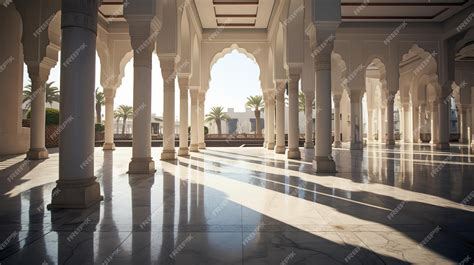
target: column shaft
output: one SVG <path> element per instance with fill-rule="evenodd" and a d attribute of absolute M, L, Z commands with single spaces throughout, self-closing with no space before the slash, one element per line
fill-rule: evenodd
<path fill-rule="evenodd" d="M 395 94 L 393 91 L 392 93 L 388 93 L 387 97 L 386 120 L 387 120 L 386 127 L 385 126 L 386 130 L 385 134 L 382 130 L 383 136 L 380 137 L 384 137 L 386 132 L 386 145 L 388 147 L 393 147 L 395 144 L 395 140 L 394 133 L 395 129 L 394 122 L 394 104 Z M 381 114 L 382 118 L 382 124 L 385 122 L 384 119 L 383 111 Z"/>
<path fill-rule="evenodd" d="M 115 150 L 114 137 L 113 125 L 114 119 L 114 95 L 106 95 L 105 98 L 105 124 L 104 141 L 103 150 Z M 114 90 L 110 92 L 105 91 L 105 94 L 114 94 Z"/>
<path fill-rule="evenodd" d="M 288 118 L 289 126 L 288 143 L 287 158 L 292 159 L 300 159 L 301 155 L 299 149 L 299 103 L 298 94 L 299 90 L 298 88 L 298 84 L 300 77 L 300 73 L 296 74 L 290 74 L 289 87 L 288 86 L 289 92 L 289 120 Z"/>
<path fill-rule="evenodd" d="M 459 142 L 462 143 L 468 143 L 468 130 L 467 119 L 467 115 L 466 108 L 464 107 L 462 107 L 459 112 L 460 114 L 460 128 L 461 126 L 460 134 L 460 138 Z"/>
<path fill-rule="evenodd" d="M 339 148 L 340 147 L 342 146 L 341 141 L 341 117 L 340 112 L 341 114 L 340 108 L 340 104 L 341 98 L 339 97 L 334 97 L 334 127 L 335 125 L 334 134 L 334 146 Z"/>
<path fill-rule="evenodd" d="M 161 160 L 172 160 L 176 159 L 175 142 L 175 79 L 176 75 L 175 68 L 175 58 L 173 57 L 165 58 L 160 58 L 160 63 L 162 72 L 163 82 L 164 95 L 163 100 L 163 150 L 161 156 Z"/>
<path fill-rule="evenodd" d="M 134 79 L 133 102 L 133 110 L 132 155 L 132 159 L 129 165 L 129 174 L 150 174 L 155 172 L 155 167 L 154 162 L 151 156 L 151 93 L 152 65 L 152 52 L 151 48 L 140 50 L 135 48 L 134 55 Z M 147 39 L 143 35 L 141 39 Z"/>
<path fill-rule="evenodd" d="M 336 172 L 336 166 L 332 156 L 332 119 L 331 96 L 331 58 L 330 53 L 321 53 L 315 58 L 316 81 L 315 95 L 316 99 L 316 120 L 317 124 L 315 134 L 315 139 L 316 143 L 315 150 L 315 157 L 313 162 L 313 166 L 317 173 L 332 173 Z M 330 48 L 325 48 L 332 52 L 332 47 Z"/>
<path fill-rule="evenodd" d="M 443 150 L 449 150 L 450 145 L 449 144 L 450 132 L 449 127 L 450 129 L 449 122 L 449 104 L 444 101 L 440 101 L 439 103 L 438 101 L 438 115 L 439 123 L 437 124 L 439 133 L 438 134 L 438 139 L 439 141 L 437 145 L 437 148 Z"/>
<path fill-rule="evenodd" d="M 276 84 L 276 141 L 275 152 L 278 154 L 284 154 L 286 149 L 285 130 L 285 100 L 284 96 L 285 88 L 286 81 L 277 81 Z"/>
<path fill-rule="evenodd" d="M 203 94 L 201 93 L 199 97 L 198 120 L 199 125 L 198 132 L 199 141 L 198 145 L 199 149 L 204 149 L 206 148 L 205 139 L 205 123 L 204 125 L 205 113 L 204 105 L 205 101 L 205 94 Z"/>
<path fill-rule="evenodd" d="M 100 187 L 94 175 L 94 137 L 95 125 L 94 114 L 96 45 L 97 15 L 99 2 L 95 0 L 82 1 L 78 5 L 76 0 L 62 0 L 62 8 L 61 27 L 62 31 L 61 46 L 61 80 L 60 121 L 61 125 L 59 153 L 59 179 L 56 187 L 52 192 L 52 201 L 48 208 L 88 208 L 103 199 L 100 195 Z"/>
<path fill-rule="evenodd" d="M 189 155 L 188 140 L 189 137 L 188 132 L 188 113 L 189 115 L 188 107 L 189 95 L 188 97 L 189 85 L 189 77 L 179 78 L 180 92 L 180 128 L 179 141 L 179 145 L 178 156 L 185 156 Z"/>
<path fill-rule="evenodd" d="M 30 73 L 31 83 L 31 90 L 33 94 L 32 99 L 31 105 L 30 134 L 30 148 L 27 154 L 27 159 L 32 160 L 39 160 L 48 158 L 48 152 L 45 146 L 45 105 L 46 97 L 45 84 L 45 80 L 43 80 L 38 76 L 32 76 Z"/>
<path fill-rule="evenodd" d="M 275 97 L 272 95 L 268 101 L 267 105 L 265 107 L 265 111 L 269 112 L 268 113 L 268 134 L 267 149 L 272 151 L 275 147 Z"/>
<path fill-rule="evenodd" d="M 438 132 L 439 121 L 438 110 L 438 104 L 437 102 L 433 102 L 431 105 L 431 144 L 437 145 L 439 143 Z"/>
<path fill-rule="evenodd" d="M 362 119 L 362 100 L 361 91 L 351 91 L 350 99 L 351 105 L 351 141 L 350 150 L 363 150 L 363 136 L 361 135 Z"/>
<path fill-rule="evenodd" d="M 197 152 L 199 151 L 198 144 L 198 125 L 199 127 L 198 120 L 198 110 L 199 106 L 198 93 L 197 89 L 191 89 L 190 91 L 191 103 L 191 112 L 190 110 L 191 116 L 191 135 L 190 152 Z"/>
<path fill-rule="evenodd" d="M 305 96 L 305 146 L 304 144 L 305 149 L 314 149 L 313 136 L 314 134 L 313 129 L 314 131 L 313 124 L 313 109 L 314 93 L 306 93 Z"/>

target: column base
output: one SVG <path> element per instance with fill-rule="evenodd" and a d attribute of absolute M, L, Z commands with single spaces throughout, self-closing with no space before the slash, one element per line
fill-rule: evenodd
<path fill-rule="evenodd" d="M 304 159 L 306 161 L 310 161 L 314 160 L 315 154 L 315 150 L 313 149 L 304 149 L 301 154 L 302 155 L 302 159 Z"/>
<path fill-rule="evenodd" d="M 450 150 L 450 144 L 448 143 L 438 143 L 437 145 L 436 143 L 436 148 L 439 150 L 443 150 L 447 151 Z"/>
<path fill-rule="evenodd" d="M 361 142 L 351 142 L 350 145 L 350 150 L 363 150 L 363 143 Z"/>
<path fill-rule="evenodd" d="M 334 143 L 334 147 L 337 148 L 341 148 L 342 147 L 342 143 L 339 141 L 338 141 Z"/>
<path fill-rule="evenodd" d="M 395 145 L 395 140 L 387 140 L 385 144 L 386 147 L 389 148 L 393 148 Z"/>
<path fill-rule="evenodd" d="M 115 150 L 115 144 L 113 143 L 104 143 L 103 148 L 103 150 Z"/>
<path fill-rule="evenodd" d="M 95 204 L 99 203 L 104 198 L 100 194 L 100 186 L 98 182 L 96 182 L 96 177 L 92 177 L 87 179 L 69 180 L 58 180 L 56 186 L 52 192 L 52 202 L 47 207 L 48 210 L 59 209 L 83 209 L 88 208 Z"/>
<path fill-rule="evenodd" d="M 275 153 L 280 154 L 285 154 L 286 148 L 285 146 L 275 146 Z"/>
<path fill-rule="evenodd" d="M 275 146 L 275 143 L 274 142 L 270 142 L 268 143 L 266 148 L 269 150 L 274 150 Z"/>
<path fill-rule="evenodd" d="M 206 144 L 204 143 L 199 143 L 198 146 L 199 149 L 206 149 Z"/>
<path fill-rule="evenodd" d="M 160 159 L 164 161 L 176 160 L 176 152 L 173 148 L 173 150 L 163 150 L 161 154 L 161 158 Z"/>
<path fill-rule="evenodd" d="M 31 148 L 27 153 L 27 159 L 30 160 L 41 160 L 46 159 L 49 157 L 48 150 L 45 148 Z"/>
<path fill-rule="evenodd" d="M 316 173 L 336 173 L 336 166 L 335 162 L 332 158 L 324 156 L 322 157 L 315 157 L 315 159 L 313 161 L 313 167 L 316 171 Z"/>
<path fill-rule="evenodd" d="M 199 152 L 199 148 L 198 144 L 191 144 L 189 148 L 189 151 L 192 152 Z"/>
<path fill-rule="evenodd" d="M 128 173 L 131 174 L 154 174 L 156 170 L 155 169 L 155 164 L 152 158 L 151 157 L 147 157 L 145 158 L 132 158 L 131 162 L 129 164 L 129 169 Z"/>
<path fill-rule="evenodd" d="M 299 148 L 290 148 L 286 150 L 286 157 L 289 159 L 301 159 L 301 154 Z"/>
<path fill-rule="evenodd" d="M 189 148 L 187 147 L 180 147 L 178 150 L 178 156 L 189 156 Z"/>
<path fill-rule="evenodd" d="M 263 144 L 263 148 L 267 148 L 268 145 L 267 142 L 264 142 Z"/>
<path fill-rule="evenodd" d="M 304 149 L 314 149 L 314 144 L 311 142 L 305 142 L 304 147 Z"/>

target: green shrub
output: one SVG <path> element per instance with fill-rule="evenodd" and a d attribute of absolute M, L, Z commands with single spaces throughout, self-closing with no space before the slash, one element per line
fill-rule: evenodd
<path fill-rule="evenodd" d="M 45 124 L 48 125 L 59 125 L 59 110 L 51 108 L 46 108 L 45 115 Z M 27 119 L 31 119 L 31 109 L 27 114 Z"/>
<path fill-rule="evenodd" d="M 205 135 L 207 135 L 209 132 L 209 130 L 207 126 L 206 127 L 205 125 L 204 130 Z M 191 130 L 191 126 L 188 126 L 188 134 L 190 134 Z"/>
<path fill-rule="evenodd" d="M 95 132 L 101 132 L 105 131 L 105 126 L 102 124 L 95 124 Z"/>

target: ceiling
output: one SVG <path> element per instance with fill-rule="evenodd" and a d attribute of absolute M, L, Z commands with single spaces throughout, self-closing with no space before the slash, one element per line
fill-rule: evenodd
<path fill-rule="evenodd" d="M 341 6 L 342 17 L 343 21 L 427 21 L 436 22 L 443 21 L 463 9 L 463 6 L 468 4 L 470 1 L 472 5 L 472 0 L 342 0 Z"/>
<path fill-rule="evenodd" d="M 202 25 L 204 29 L 211 29 L 220 27 L 239 28 L 267 28 L 269 23 L 270 17 L 274 6 L 275 0 L 237 0 L 239 1 L 231 0 L 194 0 L 200 17 Z"/>
<path fill-rule="evenodd" d="M 377 22 L 408 21 L 433 22 L 443 21 L 474 2 L 473 0 L 342 0 L 341 6 L 342 18 L 343 21 Z M 215 29 L 220 27 L 233 28 L 251 28 L 264 29 L 268 27 L 271 15 L 275 8 L 275 0 L 194 0 L 202 25 L 204 29 Z M 123 0 L 103 0 L 102 4 L 99 9 L 102 16 L 110 22 L 115 21 L 124 21 L 123 14 Z"/>

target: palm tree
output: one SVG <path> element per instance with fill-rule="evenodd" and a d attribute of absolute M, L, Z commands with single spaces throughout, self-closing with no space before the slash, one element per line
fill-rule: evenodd
<path fill-rule="evenodd" d="M 298 95 L 298 97 L 299 103 L 298 101 L 299 108 L 299 112 L 305 112 L 305 97 L 304 93 L 300 91 Z"/>
<path fill-rule="evenodd" d="M 44 87 L 46 94 L 46 102 L 50 104 L 51 107 L 53 103 L 54 102 L 60 102 L 59 88 L 55 86 L 53 86 L 54 82 L 54 81 L 50 82 L 47 82 Z M 23 91 L 23 103 L 27 102 L 26 103 L 26 109 L 28 110 L 30 109 L 32 100 L 37 96 L 38 92 L 32 90 L 31 80 L 30 79 L 30 84 L 27 85 Z"/>
<path fill-rule="evenodd" d="M 132 117 L 133 113 L 133 107 L 131 106 L 124 105 L 120 105 L 114 114 L 115 116 L 115 118 L 120 119 L 120 117 L 123 121 L 122 130 L 122 136 L 125 132 L 126 120 L 131 117 Z"/>
<path fill-rule="evenodd" d="M 102 106 L 105 104 L 105 100 L 104 93 L 98 91 L 99 87 L 97 87 L 95 91 L 95 98 L 96 102 L 95 106 L 96 110 L 96 123 L 100 124 L 102 122 L 101 117 Z"/>
<path fill-rule="evenodd" d="M 223 112 L 224 108 L 222 107 L 212 107 L 210 113 L 207 114 L 206 117 L 205 121 L 208 122 L 214 121 L 216 123 L 218 131 L 218 135 L 220 135 L 222 134 L 222 130 L 221 121 L 230 119 L 230 117 L 226 114 Z"/>
<path fill-rule="evenodd" d="M 257 96 L 253 96 L 247 97 L 246 107 L 253 109 L 254 111 L 255 116 L 256 120 L 256 128 L 255 133 L 256 135 L 260 135 L 261 134 L 260 127 L 260 109 L 264 107 L 264 104 L 262 96 L 258 95 Z"/>

